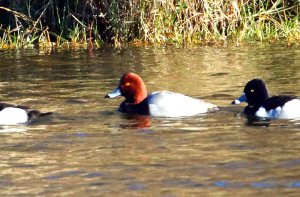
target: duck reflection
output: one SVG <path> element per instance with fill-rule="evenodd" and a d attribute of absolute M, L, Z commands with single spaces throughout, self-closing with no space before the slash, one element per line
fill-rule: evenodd
<path fill-rule="evenodd" d="M 126 124 L 121 124 L 119 125 L 123 128 L 147 128 L 151 126 L 152 120 L 151 122 L 151 117 L 146 115 L 130 114 L 122 114 L 122 118 L 126 119 Z"/>
<path fill-rule="evenodd" d="M 269 127 L 271 123 L 271 119 L 266 118 L 262 118 L 250 115 L 245 115 L 246 119 L 247 119 L 246 124 L 248 126 L 252 126 L 265 127 Z"/>

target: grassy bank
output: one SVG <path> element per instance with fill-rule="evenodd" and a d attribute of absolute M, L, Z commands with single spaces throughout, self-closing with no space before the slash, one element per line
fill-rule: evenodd
<path fill-rule="evenodd" d="M 51 0 L 44 1 L 30 0 L 0 0 L 0 48 L 15 48 L 30 47 L 38 45 L 42 47 L 98 47 L 104 42 L 113 43 L 117 46 L 130 42 L 144 42 L 164 44 L 197 44 L 233 42 L 238 43 L 251 40 L 271 41 L 285 38 L 288 43 L 300 41 L 300 0 L 294 0 L 177 0 Z"/>

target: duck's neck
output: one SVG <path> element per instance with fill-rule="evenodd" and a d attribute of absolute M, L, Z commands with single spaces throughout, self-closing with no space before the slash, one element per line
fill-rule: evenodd
<path fill-rule="evenodd" d="M 145 87 L 143 89 L 142 87 L 137 95 L 136 94 L 134 101 L 135 99 L 134 103 L 136 104 L 141 103 L 146 97 L 147 99 L 147 91 Z"/>
<path fill-rule="evenodd" d="M 139 95 L 135 98 L 137 99 L 134 99 L 134 103 L 136 104 L 140 103 L 147 97 L 147 93 L 144 95 Z"/>

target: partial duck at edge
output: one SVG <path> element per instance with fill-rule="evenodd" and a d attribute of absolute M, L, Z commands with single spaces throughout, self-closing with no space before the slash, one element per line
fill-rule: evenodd
<path fill-rule="evenodd" d="M 253 79 L 247 83 L 241 96 L 232 102 L 232 104 L 239 104 L 242 102 L 247 102 L 248 104 L 243 111 L 247 115 L 251 115 L 262 118 L 277 119 L 293 119 L 300 118 L 300 101 L 299 97 L 295 96 L 282 95 L 274 96 L 270 97 L 265 83 L 262 79 Z"/>
<path fill-rule="evenodd" d="M 52 112 L 49 112 L 43 113 L 37 110 L 34 110 L 24 106 L 10 104 L 4 103 L 0 103 L 0 125 L 10 125 L 27 124 L 38 118 L 44 117 L 48 116 L 52 114 Z"/>

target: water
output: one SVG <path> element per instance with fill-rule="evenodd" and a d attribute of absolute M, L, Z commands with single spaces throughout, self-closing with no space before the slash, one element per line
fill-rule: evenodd
<path fill-rule="evenodd" d="M 37 122 L 31 125 L 5 126 L 0 127 L 0 196 L 163 196 L 167 197 L 186 196 L 298 196 L 300 188 L 300 132 L 300 120 L 276 120 L 266 123 L 250 124 L 240 113 L 244 106 L 230 106 L 231 101 L 240 95 L 246 82 L 256 76 L 265 79 L 271 94 L 291 94 L 300 95 L 300 48 L 296 46 L 288 47 L 281 45 L 246 45 L 238 47 L 197 47 L 188 49 L 141 47 L 130 47 L 120 50 L 107 47 L 94 51 L 77 51 L 50 53 L 34 50 L 14 52 L 0 51 L 0 93 L 2 102 L 22 104 L 43 111 L 54 111 L 53 119 Z M 103 96 L 115 88 L 121 75 L 130 71 L 141 75 L 145 82 L 149 91 L 168 90 L 179 92 L 214 103 L 222 109 L 216 113 L 185 118 L 150 118 L 146 116 L 124 115 L 115 111 L 122 99 L 106 100 Z"/>

